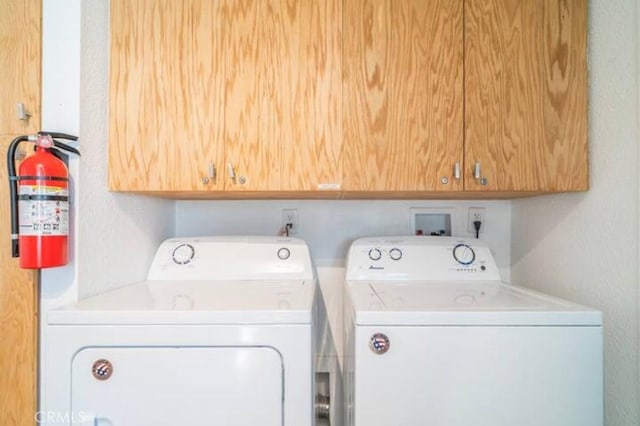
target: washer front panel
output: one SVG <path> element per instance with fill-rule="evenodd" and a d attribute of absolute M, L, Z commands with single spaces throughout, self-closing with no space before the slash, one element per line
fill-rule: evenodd
<path fill-rule="evenodd" d="M 494 426 L 602 426 L 603 413 L 602 398 L 602 351 L 592 350 L 602 345 L 602 327 L 476 327 L 472 326 L 418 327 L 379 327 L 359 326 L 351 338 L 355 356 L 352 363 L 347 362 L 347 388 L 349 426 L 425 425 L 434 426 L 467 426 L 471 425 Z M 370 338 L 376 334 L 385 334 L 391 343 L 389 350 L 381 355 L 370 350 Z"/>

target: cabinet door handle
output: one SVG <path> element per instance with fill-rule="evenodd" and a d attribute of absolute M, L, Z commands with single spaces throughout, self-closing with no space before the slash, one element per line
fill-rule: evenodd
<path fill-rule="evenodd" d="M 17 103 L 16 106 L 17 118 L 20 120 L 28 120 L 31 116 L 32 114 L 28 112 L 24 103 Z"/>
<path fill-rule="evenodd" d="M 213 162 L 208 164 L 208 177 L 213 180 L 216 179 L 217 175 L 217 171 L 214 163 Z"/>
<path fill-rule="evenodd" d="M 454 179 L 459 180 L 461 179 L 461 167 L 459 162 L 456 162 L 454 165 Z"/>
<path fill-rule="evenodd" d="M 476 162 L 474 166 L 474 174 L 473 172 L 474 178 L 478 180 L 482 178 L 481 171 L 481 166 L 480 162 Z"/>
<path fill-rule="evenodd" d="M 229 177 L 233 182 L 234 183 L 236 183 L 236 177 L 235 170 L 231 162 L 230 161 L 227 165 L 227 169 Z"/>

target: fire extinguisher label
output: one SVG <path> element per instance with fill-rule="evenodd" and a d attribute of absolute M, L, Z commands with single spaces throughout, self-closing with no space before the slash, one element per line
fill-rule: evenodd
<path fill-rule="evenodd" d="M 69 214 L 68 191 L 66 188 L 62 188 L 49 186 L 27 185 L 19 185 L 19 229 L 20 235 L 27 236 L 64 236 L 68 235 L 68 218 Z"/>

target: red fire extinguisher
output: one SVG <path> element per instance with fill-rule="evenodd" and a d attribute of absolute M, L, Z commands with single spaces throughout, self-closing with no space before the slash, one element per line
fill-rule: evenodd
<path fill-rule="evenodd" d="M 12 256 L 20 258 L 20 268 L 35 269 L 63 266 L 68 262 L 69 208 L 69 176 L 65 162 L 66 156 L 61 150 L 80 155 L 78 150 L 54 139 L 77 140 L 77 137 L 61 133 L 40 132 L 36 135 L 20 136 L 13 140 L 9 146 L 7 157 L 11 204 L 11 222 Z M 15 156 L 19 143 L 26 141 L 35 142 L 35 153 L 22 161 L 17 175 L 15 168 Z"/>

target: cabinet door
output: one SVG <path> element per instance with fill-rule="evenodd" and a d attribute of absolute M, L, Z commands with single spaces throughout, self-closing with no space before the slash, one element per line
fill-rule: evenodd
<path fill-rule="evenodd" d="M 465 190 L 520 191 L 555 191 L 586 190 L 588 186 L 587 165 L 587 96 L 586 53 L 586 0 L 466 0 L 465 15 Z M 473 176 L 473 165 L 480 162 L 481 174 L 486 180 L 484 185 Z"/>
<path fill-rule="evenodd" d="M 42 4 L 41 0 L 1 0 L 0 5 L 0 68 L 2 75 L 0 82 L 0 134 L 21 134 L 34 133 L 39 130 L 40 122 L 41 96 L 40 92 L 41 58 L 41 12 Z M 31 116 L 28 120 L 19 120 L 17 112 L 17 103 L 22 103 Z"/>
<path fill-rule="evenodd" d="M 229 0 L 224 19 L 226 43 L 226 113 L 225 138 L 226 162 L 234 168 L 235 180 L 227 176 L 225 189 L 245 191 L 300 191 L 317 190 L 318 185 L 340 183 L 338 160 L 341 141 L 340 126 L 340 23 L 341 2 L 337 0 L 315 2 L 304 0 L 267 0 L 240 2 Z"/>
<path fill-rule="evenodd" d="M 264 36 L 262 27 L 271 25 L 262 14 L 262 1 L 258 0 L 239 1 L 227 0 L 224 4 L 222 25 L 223 25 L 224 48 L 223 55 L 226 70 L 225 77 L 225 116 L 224 137 L 226 153 L 225 190 L 264 190 L 278 186 L 281 171 L 277 161 L 280 146 L 261 132 L 261 116 L 264 100 L 261 94 L 261 84 L 267 68 L 262 66 L 265 54 L 261 50 L 262 40 Z"/>
<path fill-rule="evenodd" d="M 344 128 L 343 153 L 344 189 L 352 191 L 445 191 L 462 189 L 462 182 L 453 178 L 454 163 L 462 162 L 463 140 L 463 2 L 447 0 L 430 1 L 418 0 L 350 0 L 344 2 L 344 78 L 343 82 Z"/>
<path fill-rule="evenodd" d="M 11 257 L 9 206 L 9 191 L 6 165 L 0 169 L 0 219 L 0 335 L 2 339 L 0 346 L 0 406 L 0 425 L 28 426 L 34 424 L 34 416 L 37 409 L 37 366 L 38 300 L 39 296 L 37 276 L 34 271 L 19 269 L 18 260 Z M 6 153 L 9 144 L 16 135 L 0 135 L 0 152 Z M 0 51 L 4 57 L 4 45 L 2 45 Z M 36 87 L 40 87 L 39 80 Z"/>
<path fill-rule="evenodd" d="M 135 1 L 111 0 L 110 129 L 109 162 L 109 185 L 112 190 L 147 191 L 204 191 L 222 189 L 223 179 L 209 176 L 213 164 L 217 169 L 218 175 L 222 166 L 224 125 L 224 71 L 222 50 L 223 34 L 219 1 L 186 0 L 182 1 L 158 0 Z"/>

